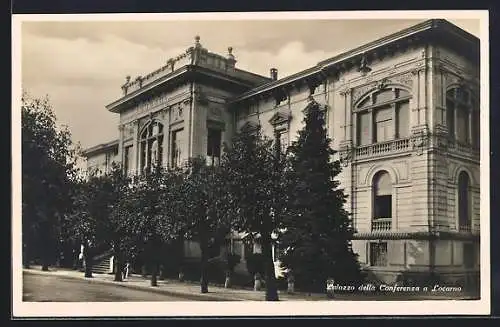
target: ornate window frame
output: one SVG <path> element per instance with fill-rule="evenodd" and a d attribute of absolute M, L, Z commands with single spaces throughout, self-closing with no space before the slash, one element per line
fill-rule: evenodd
<path fill-rule="evenodd" d="M 212 165 L 218 165 L 220 164 L 220 160 L 222 156 L 222 145 L 224 137 L 225 125 L 223 122 L 216 121 L 214 120 L 208 119 L 206 123 L 207 124 L 206 145 L 207 145 L 206 152 L 207 164 Z M 219 151 L 218 156 L 209 156 L 210 145 L 209 144 L 210 139 L 209 137 L 210 131 L 215 131 L 220 133 L 220 138 Z"/>
<path fill-rule="evenodd" d="M 456 221 L 457 231 L 462 232 L 472 232 L 473 222 L 473 200 L 472 183 L 472 179 L 470 174 L 466 169 L 461 169 L 457 175 L 456 186 L 457 184 L 456 193 L 456 206 L 455 210 L 457 219 Z M 466 209 L 467 209 L 465 220 L 467 221 L 462 221 L 462 206 L 466 204 L 467 205 Z M 466 176 L 466 180 L 465 191 L 463 188 L 461 181 L 462 176 Z M 462 199 L 461 192 L 465 192 L 465 199 Z"/>
<path fill-rule="evenodd" d="M 380 81 L 374 88 L 372 88 L 362 96 L 358 97 L 352 105 L 352 120 L 355 126 L 353 136 L 354 140 L 353 140 L 356 147 L 368 146 L 381 142 L 374 142 L 375 132 L 374 130 L 375 126 L 375 112 L 379 109 L 389 105 L 392 111 L 392 135 L 389 140 L 386 140 L 381 143 L 393 141 L 401 138 L 398 129 L 398 109 L 401 103 L 408 103 L 407 123 L 408 125 L 408 136 L 403 138 L 409 138 L 411 126 L 410 127 L 411 103 L 413 97 L 411 89 L 399 84 L 388 84 L 384 81 Z M 360 130 L 361 126 L 360 119 L 362 113 L 368 113 L 369 122 L 368 123 L 368 137 L 367 144 L 360 144 Z M 389 100 L 376 103 L 376 95 L 388 90 L 392 90 L 394 96 Z M 370 101 L 372 103 L 366 106 L 359 107 L 366 101 Z M 401 96 L 402 90 L 405 95 Z"/>
<path fill-rule="evenodd" d="M 247 121 L 241 126 L 239 130 L 242 132 L 254 133 L 258 131 L 260 127 L 260 124 L 251 121 Z"/>
<path fill-rule="evenodd" d="M 445 105 L 446 115 L 445 122 L 449 140 L 464 145 L 479 148 L 480 142 L 480 108 L 477 95 L 472 88 L 463 83 L 455 83 L 448 86 L 445 91 Z M 465 108 L 466 112 L 466 121 L 467 131 L 466 140 L 462 143 L 458 138 L 457 130 L 459 129 L 458 120 L 459 107 Z M 453 108 L 449 108 L 449 104 L 453 104 Z M 453 122 L 453 126 L 449 125 Z M 474 125 L 476 122 L 477 126 Z"/>
<path fill-rule="evenodd" d="M 274 135 L 275 137 L 275 141 L 279 142 L 281 153 L 286 153 L 287 149 L 290 144 L 290 124 L 292 116 L 289 112 L 278 111 L 269 119 L 269 123 L 273 126 Z M 283 134 L 286 138 L 286 144 L 283 144 Z"/>
<path fill-rule="evenodd" d="M 161 167 L 163 165 L 164 143 L 165 139 L 164 130 L 165 126 L 162 122 L 156 119 L 152 119 L 142 127 L 139 133 L 139 138 L 138 142 L 139 146 L 139 162 L 140 172 L 142 173 L 153 166 L 151 162 L 155 159 L 153 155 L 156 154 L 155 166 Z M 157 152 L 152 152 L 156 149 Z"/>
<path fill-rule="evenodd" d="M 371 231 L 385 231 L 392 230 L 394 225 L 395 201 L 395 193 L 394 180 L 389 171 L 384 169 L 379 169 L 372 175 L 371 180 L 371 197 L 372 201 L 371 218 Z M 375 217 L 376 213 L 377 199 L 376 189 L 377 183 L 382 175 L 387 175 L 387 178 L 389 178 L 391 185 L 391 192 L 390 190 L 391 202 L 390 207 L 391 217 Z"/>

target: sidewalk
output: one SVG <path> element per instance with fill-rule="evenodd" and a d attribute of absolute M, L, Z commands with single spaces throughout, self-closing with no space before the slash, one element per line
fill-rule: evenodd
<path fill-rule="evenodd" d="M 188 300 L 209 301 L 265 301 L 265 291 L 255 291 L 246 289 L 234 288 L 227 289 L 219 286 L 209 285 L 209 293 L 201 294 L 199 283 L 189 281 L 183 282 L 169 279 L 157 281 L 158 286 L 154 287 L 150 286 L 150 279 L 137 275 L 132 275 L 124 281 L 120 282 L 114 281 L 114 275 L 110 274 L 101 274 L 93 273 L 93 278 L 85 278 L 83 272 L 67 269 L 54 267 L 50 267 L 48 271 L 41 271 L 41 267 L 37 266 L 33 266 L 29 269 L 23 269 L 23 273 L 44 275 L 59 276 L 63 278 L 72 278 L 84 280 L 95 283 L 103 283 L 115 285 L 121 287 L 127 287 L 135 289 L 177 296 Z M 306 294 L 289 294 L 279 291 L 279 297 L 281 301 L 294 301 L 327 300 L 326 294 L 312 294 L 309 296 Z"/>
<path fill-rule="evenodd" d="M 93 278 L 85 278 L 83 272 L 64 268 L 50 267 L 48 272 L 41 271 L 41 267 L 37 266 L 33 266 L 29 269 L 23 269 L 23 273 L 57 276 L 64 278 L 69 278 L 85 280 L 94 283 L 103 283 L 110 284 L 121 287 L 127 287 L 140 290 L 176 296 L 187 300 L 208 301 L 265 301 L 265 291 L 256 291 L 249 289 L 243 289 L 236 286 L 233 288 L 226 288 L 209 284 L 209 293 L 201 294 L 199 283 L 190 281 L 182 282 L 172 279 L 162 280 L 158 280 L 157 287 L 150 286 L 150 279 L 137 275 L 132 275 L 126 280 L 122 282 L 118 282 L 114 281 L 114 275 L 110 274 L 101 274 L 93 273 Z M 402 294 L 389 294 L 385 296 L 373 294 L 372 295 L 352 294 L 336 294 L 334 299 L 328 298 L 326 294 L 321 294 L 313 293 L 311 294 L 299 292 L 293 294 L 289 294 L 284 291 L 279 291 L 279 297 L 280 301 L 323 301 L 327 300 L 356 301 L 361 301 L 424 300 L 464 300 L 473 298 L 463 294 L 456 294 L 455 296 L 437 295 L 428 295 L 422 294 L 418 295 Z"/>

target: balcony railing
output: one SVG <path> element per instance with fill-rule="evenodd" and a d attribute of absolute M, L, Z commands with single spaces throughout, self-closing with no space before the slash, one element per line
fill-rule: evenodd
<path fill-rule="evenodd" d="M 466 224 L 468 225 L 459 225 L 459 229 L 458 227 L 459 232 L 465 232 L 469 233 L 472 232 L 472 228 L 470 224 Z"/>
<path fill-rule="evenodd" d="M 390 218 L 380 218 L 378 219 L 374 219 L 372 222 L 372 231 L 384 231 L 391 230 L 392 226 L 392 219 Z"/>
<path fill-rule="evenodd" d="M 355 151 L 355 155 L 357 158 L 370 156 L 374 156 L 394 153 L 403 152 L 407 151 L 411 149 L 411 145 L 410 138 L 406 138 L 402 139 L 398 139 L 385 142 L 378 143 L 357 147 Z"/>
<path fill-rule="evenodd" d="M 473 154 L 475 155 L 479 154 L 479 147 L 476 145 L 472 145 L 467 143 L 463 143 L 455 140 L 449 140 L 448 138 L 448 148 L 453 151 L 455 151 L 459 153 L 469 154 Z"/>

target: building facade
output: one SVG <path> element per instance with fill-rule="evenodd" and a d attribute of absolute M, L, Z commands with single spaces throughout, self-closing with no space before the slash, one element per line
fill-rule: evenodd
<path fill-rule="evenodd" d="M 435 272 L 448 281 L 465 284 L 477 283 L 479 274 L 480 178 L 479 153 L 479 109 L 479 39 L 444 20 L 429 20 L 323 61 L 303 71 L 280 79 L 276 69 L 271 68 L 269 78 L 238 69 L 231 47 L 225 56 L 209 52 L 196 37 L 194 46 L 156 71 L 133 79 L 128 77 L 122 86 L 123 96 L 106 107 L 109 111 L 120 115 L 119 139 L 108 147 L 112 151 L 117 150 L 117 157 L 127 172 L 140 174 L 154 164 L 171 167 L 181 165 L 190 157 L 201 155 L 216 163 L 220 160 L 222 143 L 229 141 L 239 129 L 260 126 L 269 137 L 278 136 L 284 148 L 294 140 L 302 127 L 303 109 L 313 101 L 325 108 L 328 132 L 343 168 L 339 178 L 348 198 L 346 209 L 350 212 L 356 232 L 353 241 L 353 247 L 365 269 L 375 278 L 387 282 L 393 282 L 405 274 L 426 274 Z M 89 165 L 96 165 L 103 153 L 89 151 Z"/>
<path fill-rule="evenodd" d="M 99 175 L 107 173 L 111 171 L 113 163 L 119 163 L 120 161 L 118 154 L 118 140 L 113 140 L 113 141 L 97 145 L 84 150 L 83 155 L 86 159 L 86 173 L 89 174 L 91 173 Z"/>

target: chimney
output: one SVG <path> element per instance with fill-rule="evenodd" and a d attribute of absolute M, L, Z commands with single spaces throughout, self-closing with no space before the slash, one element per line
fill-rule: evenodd
<path fill-rule="evenodd" d="M 276 81 L 278 78 L 278 70 L 275 68 L 271 68 L 270 71 L 270 76 L 273 81 Z"/>

